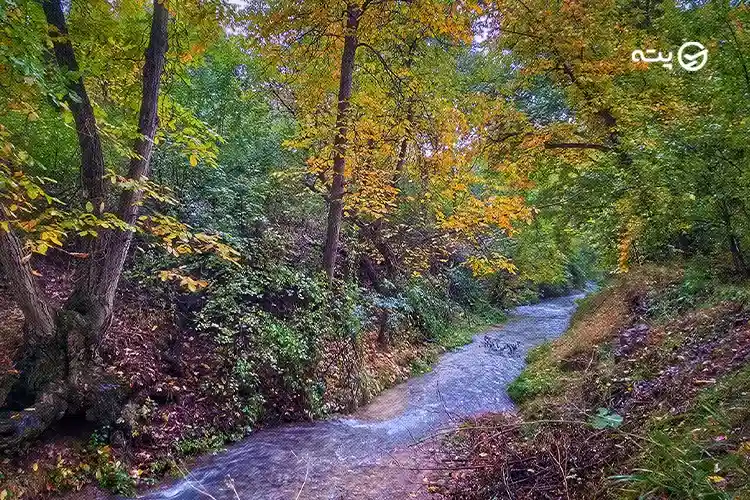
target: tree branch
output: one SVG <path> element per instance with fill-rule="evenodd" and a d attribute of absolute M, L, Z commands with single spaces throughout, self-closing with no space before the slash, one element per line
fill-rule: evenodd
<path fill-rule="evenodd" d="M 67 75 L 67 92 L 65 100 L 74 117 L 82 159 L 81 165 L 82 183 L 84 190 L 83 202 L 90 201 L 94 208 L 94 213 L 98 215 L 103 211 L 106 193 L 106 184 L 104 179 L 105 171 L 101 142 L 92 105 L 84 84 L 70 39 L 60 0 L 43 0 L 42 5 L 47 22 L 51 26 L 49 34 L 53 44 L 55 58 L 59 67 L 71 74 Z"/>
<path fill-rule="evenodd" d="M 613 148 L 602 144 L 588 143 L 578 143 L 574 142 L 568 143 L 558 143 L 548 142 L 544 144 L 546 149 L 593 149 L 601 151 L 608 152 L 613 150 Z"/>

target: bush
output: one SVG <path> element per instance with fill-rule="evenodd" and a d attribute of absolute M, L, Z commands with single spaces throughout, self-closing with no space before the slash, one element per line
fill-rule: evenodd
<path fill-rule="evenodd" d="M 556 394 L 561 385 L 561 381 L 562 373 L 559 368 L 545 364 L 539 363 L 528 367 L 522 372 L 520 376 L 509 385 L 507 390 L 508 394 L 515 403 L 519 404 L 539 396 Z"/>
<path fill-rule="evenodd" d="M 750 417 L 750 367 L 746 366 L 742 370 L 721 380 L 716 386 L 705 390 L 694 401 L 693 408 L 684 415 L 659 420 L 649 433 L 635 473 L 616 477 L 617 482 L 627 483 L 626 489 L 636 494 L 652 496 L 666 495 L 672 498 L 712 498 L 717 499 L 746 498 L 750 493 L 750 447 L 737 430 L 745 428 Z"/>
<path fill-rule="evenodd" d="M 196 327 L 199 331 L 212 336 L 218 344 L 235 388 L 237 403 L 250 419 L 258 419 L 261 413 L 286 418 L 317 416 L 321 414 L 323 385 L 315 380 L 315 370 L 325 339 L 353 338 L 360 332 L 364 314 L 362 298 L 353 287 L 344 287 L 334 296 L 325 282 L 287 266 L 277 265 L 262 269 L 227 269 L 207 294 L 205 304 L 197 315 Z"/>

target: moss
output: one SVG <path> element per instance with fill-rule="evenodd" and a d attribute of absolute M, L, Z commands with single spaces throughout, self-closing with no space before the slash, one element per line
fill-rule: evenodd
<path fill-rule="evenodd" d="M 529 350 L 526 357 L 526 361 L 529 365 L 540 361 L 548 357 L 552 350 L 552 345 L 551 341 L 547 341 Z"/>
<path fill-rule="evenodd" d="M 507 391 L 512 400 L 518 404 L 525 402 L 537 397 L 551 395 L 558 393 L 562 388 L 562 373 L 559 367 L 545 363 L 537 363 L 525 369 L 520 376 L 509 385 Z"/>

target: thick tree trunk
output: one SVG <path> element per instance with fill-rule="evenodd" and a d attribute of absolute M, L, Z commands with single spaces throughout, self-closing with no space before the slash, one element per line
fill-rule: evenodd
<path fill-rule="evenodd" d="M 21 242 L 13 232 L 0 230 L 0 263 L 15 293 L 15 298 L 25 317 L 23 345 L 19 359 L 15 360 L 18 375 L 0 377 L 0 407 L 11 409 L 0 413 L 0 449 L 16 447 L 21 441 L 38 436 L 50 423 L 58 419 L 68 408 L 66 397 L 67 390 L 65 353 L 56 325 L 56 315 L 36 281 L 29 262 L 31 256 L 24 252 Z M 14 409 L 23 409 L 33 404 L 33 410 L 12 411 Z"/>
<path fill-rule="evenodd" d="M 29 262 L 29 255 L 25 254 L 20 241 L 14 233 L 0 229 L 0 263 L 8 280 L 12 285 L 16 300 L 25 317 L 25 322 L 22 355 L 22 359 L 17 364 L 19 368 L 35 364 L 33 360 L 34 354 L 38 347 L 53 343 L 55 336 L 55 314 L 47 302 L 33 275 Z M 12 394 L 19 382 L 27 382 L 22 378 L 25 374 L 21 371 L 21 378 L 14 373 L 0 374 L 0 407 L 14 404 L 13 400 L 18 398 L 25 399 L 23 394 L 19 395 Z"/>
<path fill-rule="evenodd" d="M 55 315 L 36 284 L 27 258 L 23 255 L 21 243 L 13 233 L 0 231 L 0 260 L 12 285 L 19 290 L 18 301 L 25 315 L 27 336 L 19 368 L 21 373 L 9 397 L 16 400 L 0 416 L 0 448 L 12 448 L 24 441 L 35 437 L 67 412 L 85 413 L 89 420 L 108 423 L 116 417 L 125 394 L 117 382 L 105 374 L 98 356 L 99 343 L 111 319 L 115 293 L 132 238 L 132 232 L 112 231 L 103 232 L 92 243 L 93 251 L 78 277 L 75 293 L 64 309 Z M 139 138 L 136 142 L 128 174 L 131 179 L 143 179 L 148 172 L 157 124 L 157 107 L 161 76 L 164 68 L 167 45 L 168 10 L 161 1 L 153 0 L 154 12 L 143 74 L 143 94 L 139 118 Z M 86 194 L 98 212 L 104 210 L 103 165 L 100 141 L 90 101 L 80 78 L 68 86 L 81 102 L 70 106 L 74 114 L 82 153 L 82 170 Z M 59 1 L 44 1 L 43 5 L 48 21 L 53 27 L 54 48 L 58 65 L 70 71 L 77 70 L 73 49 L 67 38 L 57 38 L 57 33 L 68 35 L 64 17 Z M 119 216 L 128 224 L 135 224 L 143 194 L 141 190 L 123 191 L 120 199 Z"/>
<path fill-rule="evenodd" d="M 334 273 L 343 212 L 343 201 L 345 186 L 344 169 L 348 138 L 348 114 L 352 89 L 356 50 L 358 45 L 357 31 L 361 12 L 357 6 L 350 4 L 347 9 L 346 31 L 341 63 L 341 69 L 339 85 L 336 127 L 337 131 L 334 144 L 333 182 L 330 191 L 326 238 L 323 260 L 324 268 L 331 283 Z"/>

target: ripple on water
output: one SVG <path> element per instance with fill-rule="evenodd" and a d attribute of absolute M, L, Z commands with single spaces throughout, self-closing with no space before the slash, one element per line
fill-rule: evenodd
<path fill-rule="evenodd" d="M 474 414 L 511 409 L 513 405 L 505 390 L 523 369 L 526 352 L 535 345 L 559 335 L 566 329 L 580 293 L 515 308 L 506 323 L 475 336 L 474 342 L 442 356 L 431 371 L 388 390 L 350 417 L 264 429 L 219 454 L 201 458 L 187 477 L 144 495 L 148 499 L 196 499 L 200 498 L 286 499 L 392 498 L 398 482 L 422 481 L 417 477 L 405 479 L 394 463 L 394 457 L 405 455 L 411 445 Z M 492 345 L 518 342 L 517 350 L 511 356 Z M 226 477 L 231 477 L 236 494 L 227 484 Z M 378 487 L 369 490 L 367 478 Z"/>

